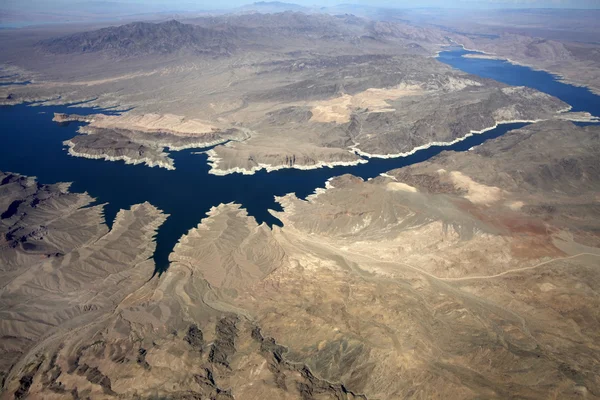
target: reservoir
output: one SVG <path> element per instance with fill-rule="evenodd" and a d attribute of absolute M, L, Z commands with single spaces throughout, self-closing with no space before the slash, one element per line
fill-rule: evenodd
<path fill-rule="evenodd" d="M 558 98 L 573 107 L 572 111 L 586 111 L 595 116 L 600 116 L 600 96 L 596 95 L 586 88 L 571 85 L 561 82 L 558 77 L 544 71 L 535 70 L 527 67 L 512 64 L 506 61 L 469 58 L 462 57 L 467 54 L 482 54 L 477 52 L 460 48 L 439 53 L 438 60 L 462 71 L 515 86 L 527 86 L 549 94 Z"/>
<path fill-rule="evenodd" d="M 451 146 L 444 147 L 434 146 L 417 152 L 411 156 L 393 159 L 369 159 L 369 163 L 352 166 L 306 170 L 286 169 L 268 173 L 263 170 L 251 175 L 232 174 L 225 176 L 210 175 L 206 154 L 195 154 L 199 149 L 193 149 L 170 153 L 176 167 L 175 171 L 138 165 L 127 165 L 122 162 L 110 162 L 69 156 L 61 142 L 75 136 L 80 123 L 60 125 L 51 121 L 54 112 L 87 114 L 99 112 L 91 108 L 70 108 L 66 106 L 18 106 L 0 107 L 0 170 L 38 177 L 39 183 L 73 182 L 71 192 L 87 192 L 101 203 L 108 203 L 105 207 L 105 216 L 110 227 L 118 210 L 147 201 L 170 215 L 157 234 L 157 248 L 154 256 L 158 271 L 164 271 L 168 266 L 168 256 L 181 236 L 197 225 L 211 207 L 224 203 L 234 202 L 240 204 L 260 223 L 280 225 L 279 221 L 269 213 L 269 209 L 280 210 L 273 197 L 293 193 L 302 199 L 322 187 L 329 178 L 349 173 L 367 180 L 389 170 L 424 161 L 445 150 L 464 151 L 485 141 L 527 124 L 520 123 L 503 125 L 482 134 L 472 136 Z M 459 48 L 440 53 L 439 60 L 463 71 L 514 85 L 529 86 L 557 97 L 573 106 L 573 111 L 586 111 L 600 116 L 600 97 L 583 88 L 565 84 L 546 72 L 533 70 L 498 60 L 475 59 L 462 57 L 467 51 Z"/>

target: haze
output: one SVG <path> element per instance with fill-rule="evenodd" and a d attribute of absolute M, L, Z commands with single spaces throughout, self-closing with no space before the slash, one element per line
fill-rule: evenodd
<path fill-rule="evenodd" d="M 479 0 L 450 2 L 439 0 L 422 1 L 417 3 L 405 0 L 351 1 L 343 1 L 327 0 L 316 2 L 309 0 L 297 0 L 299 1 L 287 2 L 309 7 L 328 7 L 343 4 L 352 4 L 364 6 L 382 6 L 396 8 L 422 8 L 427 7 L 450 8 L 585 8 L 599 8 L 599 2 L 595 0 L 514 0 L 510 1 L 494 0 Z M 86 1 L 78 0 L 60 0 L 56 1 L 40 0 L 30 0 L 24 1 L 6 0 L 0 9 L 19 10 L 24 11 L 55 10 L 60 9 L 64 11 L 63 7 L 70 7 L 76 9 L 96 8 L 121 6 L 125 9 L 136 7 L 148 11 L 148 6 L 152 10 L 202 10 L 238 7 L 251 3 L 243 0 L 224 0 L 219 2 L 205 1 L 176 1 L 154 0 L 101 1 L 91 0 Z"/>

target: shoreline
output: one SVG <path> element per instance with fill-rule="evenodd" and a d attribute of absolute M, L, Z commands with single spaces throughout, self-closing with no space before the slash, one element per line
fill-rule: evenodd
<path fill-rule="evenodd" d="M 141 140 L 135 142 L 137 143 L 146 144 L 162 148 L 164 150 L 174 151 L 175 152 L 184 150 L 195 149 L 200 150 L 219 145 L 221 145 L 233 140 L 234 139 L 221 139 L 208 142 L 193 142 L 181 145 L 177 145 L 167 142 L 169 141 L 162 142 L 159 140 L 154 141 L 150 138 L 144 138 Z M 77 133 L 81 135 L 93 135 L 100 134 L 93 131 L 93 129 L 111 129 L 109 128 L 98 128 L 88 124 L 78 128 Z M 146 134 L 150 135 L 154 133 L 152 132 L 135 131 L 142 135 Z M 174 137 L 179 137 L 172 134 L 168 134 Z"/>
<path fill-rule="evenodd" d="M 595 123 L 600 123 L 600 118 L 589 114 L 589 118 L 575 116 L 570 118 L 568 117 L 560 117 L 571 110 L 572 106 L 569 105 L 563 109 L 556 111 L 556 118 L 529 120 L 509 120 L 497 122 L 492 126 L 484 128 L 480 130 L 472 130 L 465 135 L 448 142 L 433 142 L 415 147 L 411 150 L 406 152 L 393 154 L 372 154 L 361 150 L 357 147 L 361 144 L 357 143 L 349 147 L 350 152 L 359 156 L 369 158 L 389 159 L 407 157 L 413 155 L 421 150 L 425 150 L 434 146 L 448 147 L 465 140 L 470 137 L 490 131 L 495 129 L 502 125 L 519 123 L 532 124 L 546 121 L 557 120 L 561 120 L 574 122 Z M 309 170 L 327 167 L 332 168 L 339 166 L 354 166 L 368 162 L 365 158 L 352 162 L 346 162 L 342 161 L 326 163 L 322 162 L 309 166 L 295 165 L 291 166 L 285 165 L 279 165 L 275 166 L 268 164 L 260 164 L 250 169 L 236 167 L 225 170 L 219 169 L 218 166 L 221 160 L 213 149 L 201 153 L 206 153 L 208 157 L 207 162 L 210 167 L 209 174 L 224 176 L 229 174 L 238 173 L 245 175 L 252 175 L 259 171 L 264 169 L 269 172 L 285 169 L 290 169 Z"/>
<path fill-rule="evenodd" d="M 522 62 L 517 61 L 494 53 L 489 53 L 483 50 L 466 48 L 463 44 L 456 43 L 466 51 L 470 51 L 478 53 L 484 57 L 477 57 L 477 54 L 467 54 L 460 56 L 464 58 L 496 60 L 508 62 L 510 64 L 528 68 L 535 71 L 548 73 L 557 81 L 565 84 L 586 89 L 596 96 L 600 96 L 600 88 L 593 88 L 585 84 L 574 81 L 560 73 Z M 439 53 L 434 57 L 439 59 Z"/>
<path fill-rule="evenodd" d="M 210 141 L 196 141 L 181 145 L 175 145 L 166 141 L 157 145 L 161 148 L 161 155 L 171 162 L 154 161 L 149 158 L 144 158 L 136 159 L 126 156 L 112 156 L 105 154 L 92 155 L 74 150 L 75 143 L 71 139 L 63 142 L 68 148 L 69 155 L 82 158 L 97 159 L 107 161 L 122 161 L 129 165 L 136 165 L 143 164 L 151 168 L 155 167 L 164 168 L 168 170 L 175 170 L 174 160 L 169 157 L 170 154 L 166 152 L 167 150 L 176 152 L 184 150 L 193 149 L 201 150 L 224 144 L 235 139 L 223 138 Z M 98 134 L 92 129 L 109 129 L 107 128 L 97 128 L 92 125 L 97 114 L 85 115 L 70 115 L 59 113 L 54 113 L 53 122 L 62 123 L 80 122 L 86 124 L 81 126 L 77 129 L 77 133 L 81 135 L 91 135 Z M 139 143 L 146 142 L 152 145 L 151 140 L 145 139 Z M 153 132 L 136 131 L 142 134 L 152 134 Z M 175 138 L 180 137 L 171 133 L 167 133 Z"/>
<path fill-rule="evenodd" d="M 361 144 L 357 143 L 350 147 L 350 151 L 360 156 L 369 158 L 390 159 L 410 156 L 418 152 L 418 151 L 427 149 L 433 146 L 441 146 L 445 147 L 453 145 L 477 134 L 482 134 L 497 128 L 502 125 L 518 123 L 522 123 L 533 124 L 545 121 L 560 120 L 575 122 L 594 123 L 600 123 L 600 118 L 587 113 L 589 116 L 582 116 L 581 113 L 575 113 L 574 117 L 560 117 L 570 111 L 573 107 L 569 105 L 563 109 L 556 111 L 556 117 L 548 119 L 526 120 L 509 120 L 496 122 L 494 126 L 488 127 L 481 130 L 472 130 L 464 136 L 455 139 L 449 142 L 431 142 L 424 145 L 418 146 L 407 152 L 392 154 L 372 154 L 361 150 L 357 147 Z"/>
<path fill-rule="evenodd" d="M 231 141 L 243 142 L 252 136 L 245 131 L 241 131 L 246 135 L 242 138 L 228 138 L 224 137 L 211 140 L 206 140 L 201 137 L 185 135 L 166 130 L 155 131 L 151 130 L 136 129 L 128 127 L 118 128 L 110 128 L 94 125 L 97 116 L 106 115 L 101 113 L 88 115 L 70 115 L 58 113 L 54 113 L 53 122 L 61 123 L 80 122 L 86 124 L 79 127 L 77 133 L 88 135 L 99 134 L 94 130 L 104 130 L 119 129 L 131 132 L 142 136 L 147 135 L 149 136 L 161 133 L 169 136 L 157 139 L 152 137 L 142 138 L 135 142 L 144 143 L 160 147 L 164 150 L 173 151 L 179 151 L 191 149 L 196 149 L 200 150 L 224 144 Z M 182 144 L 174 144 L 178 140 L 190 140 L 190 142 Z"/>
<path fill-rule="evenodd" d="M 535 123 L 545 121 L 544 119 L 540 119 L 536 120 L 512 120 L 497 122 L 494 126 L 488 127 L 478 131 L 476 130 L 472 130 L 464 136 L 455 139 L 449 142 L 430 142 L 430 143 L 415 147 L 411 150 L 406 152 L 393 154 L 373 154 L 362 151 L 357 147 L 361 144 L 358 143 L 350 147 L 350 150 L 356 154 L 364 157 L 373 158 L 388 159 L 406 157 L 413 155 L 419 151 L 428 149 L 434 146 L 438 146 L 445 147 L 453 145 L 477 134 L 482 134 L 497 128 L 501 125 L 516 123 Z"/>
<path fill-rule="evenodd" d="M 135 165 L 144 164 L 151 168 L 156 167 L 163 168 L 169 170 L 175 170 L 174 165 L 158 161 L 154 161 L 148 158 L 134 159 L 127 156 L 111 156 L 104 154 L 93 155 L 85 153 L 78 152 L 73 149 L 75 145 L 71 140 L 63 141 L 63 145 L 69 146 L 67 152 L 70 156 L 97 160 L 112 161 L 122 161 L 126 164 L 131 165 Z"/>
<path fill-rule="evenodd" d="M 336 188 L 330 182 L 337 178 L 337 176 L 335 177 L 331 177 L 325 181 L 324 188 L 322 187 L 317 187 L 313 192 L 313 193 L 306 196 L 305 201 L 309 201 L 309 202 L 315 199 L 322 194 L 326 193 L 328 190 Z"/>
<path fill-rule="evenodd" d="M 222 159 L 218 157 L 215 151 L 213 149 L 203 152 L 208 155 L 207 162 L 210 168 L 209 174 L 220 176 L 223 176 L 235 173 L 240 173 L 243 175 L 253 175 L 257 172 L 264 170 L 268 173 L 284 169 L 310 170 L 328 167 L 328 168 L 332 168 L 340 166 L 354 166 L 368 162 L 368 160 L 361 159 L 354 161 L 344 161 L 322 162 L 322 161 L 312 165 L 288 165 L 282 164 L 278 165 L 264 164 L 260 163 L 250 169 L 239 167 L 235 167 L 224 170 L 217 167 Z"/>
<path fill-rule="evenodd" d="M 213 175 L 224 176 L 235 173 L 239 173 L 243 175 L 252 175 L 264 169 L 267 173 L 284 169 L 311 170 L 327 167 L 332 168 L 340 166 L 354 166 L 369 162 L 363 158 L 352 161 L 336 161 L 328 162 L 320 161 L 310 165 L 292 165 L 282 164 L 276 165 L 260 163 L 249 168 L 235 167 L 224 169 L 218 168 L 222 161 L 214 150 L 201 151 L 207 154 L 208 173 Z M 434 146 L 450 146 L 462 141 L 476 134 L 482 134 L 494 129 L 503 124 L 520 123 L 536 123 L 551 119 L 539 119 L 537 120 L 512 120 L 496 122 L 493 126 L 478 130 L 472 130 L 463 136 L 447 142 L 432 142 L 415 147 L 408 151 L 392 154 L 373 154 L 359 149 L 360 143 L 353 144 L 348 150 L 359 157 L 387 159 L 406 157 Z M 148 158 L 137 159 L 126 156 L 112 156 L 105 154 L 98 154 L 94 155 L 76 151 L 72 148 L 76 145 L 70 140 L 63 143 L 68 146 L 68 155 L 84 158 L 111 161 L 123 161 L 127 164 L 134 165 L 143 164 L 150 167 L 157 167 L 175 171 L 174 161 L 168 158 L 171 162 L 154 161 Z M 167 142 L 161 144 L 162 150 L 177 151 L 192 149 L 202 150 L 210 147 L 221 145 L 230 141 L 240 141 L 233 139 L 217 139 L 210 141 L 200 141 L 179 145 L 171 145 Z M 538 71 L 544 71 L 549 73 L 558 80 L 562 80 L 561 76 L 547 71 L 501 58 L 481 50 L 468 49 L 462 44 L 456 43 L 466 51 L 475 51 L 484 57 L 487 55 L 499 60 L 505 60 L 512 64 L 519 65 Z M 92 123 L 96 114 L 56 121 L 56 112 L 52 121 L 61 122 L 82 122 L 88 124 Z M 558 119 L 576 122 L 593 123 L 600 122 L 596 117 L 579 115 L 571 118 L 567 117 Z M 68 105 L 72 107 L 83 107 L 90 106 L 82 102 Z M 80 126 L 78 132 L 87 134 L 86 130 L 90 125 Z M 570 105 L 556 114 L 564 114 L 573 108 Z M 464 54 L 460 57 L 472 56 L 478 59 L 477 55 Z M 42 102 L 29 105 L 47 105 Z M 163 156 L 168 157 L 168 153 L 162 152 Z M 441 50 L 437 55 L 442 52 L 447 50 Z M 94 98 L 87 101 L 94 101 Z M 571 85 L 577 87 L 581 85 Z"/>

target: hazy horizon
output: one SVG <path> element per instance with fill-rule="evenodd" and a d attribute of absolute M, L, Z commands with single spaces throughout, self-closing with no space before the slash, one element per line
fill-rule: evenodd
<path fill-rule="evenodd" d="M 4 0 L 0 9 L 28 12 L 69 11 L 62 8 L 67 7 L 75 11 L 90 9 L 101 12 L 103 7 L 114 9 L 123 6 L 123 11 L 139 9 L 151 12 L 164 11 L 187 11 L 210 10 L 234 8 L 255 3 L 254 1 L 234 0 L 223 0 L 217 3 L 210 1 L 200 1 L 178 0 L 174 1 L 158 0 L 109 0 L 105 1 L 93 0 Z M 600 0 L 594 0 L 460 0 L 453 2 L 442 0 L 429 0 L 416 3 L 406 0 L 386 0 L 368 1 L 364 0 L 350 1 L 325 0 L 318 2 L 311 0 L 299 0 L 295 1 L 282 1 L 281 3 L 295 4 L 309 8 L 330 7 L 341 5 L 352 5 L 397 8 L 439 8 L 454 9 L 525 8 L 560 8 L 583 9 L 600 9 Z"/>
<path fill-rule="evenodd" d="M 171 1 L 161 0 L 3 0 L 0 6 L 0 28 L 16 28 L 39 25 L 120 21 L 136 19 L 152 19 L 177 16 L 195 13 L 212 13 L 221 14 L 237 10 L 249 11 L 252 7 L 242 8 L 244 6 L 251 6 L 256 2 L 241 0 L 223 0 L 219 2 L 180 0 Z M 460 13 L 466 10 L 513 9 L 563 9 L 600 10 L 600 0 L 459 0 L 450 3 L 442 0 L 426 0 L 417 4 L 407 0 L 379 0 L 375 1 L 357 0 L 323 0 L 316 4 L 314 0 L 298 0 L 282 2 L 264 2 L 268 3 L 285 3 L 289 5 L 267 7 L 263 8 L 264 12 L 281 12 L 289 9 L 293 10 L 313 12 L 323 8 L 330 8 L 325 12 L 355 13 L 359 15 L 369 11 L 367 7 L 392 8 L 401 10 L 422 9 L 455 10 Z M 296 5 L 304 8 L 292 7 Z M 353 9 L 353 5 L 359 8 Z"/>

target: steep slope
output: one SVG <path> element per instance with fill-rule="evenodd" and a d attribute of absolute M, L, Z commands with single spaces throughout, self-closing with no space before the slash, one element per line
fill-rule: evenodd
<path fill-rule="evenodd" d="M 13 174 L 0 173 L 0 191 L 2 195 L 0 230 L 0 274 L 2 278 L 0 288 L 0 381 L 14 382 L 14 372 L 24 367 L 32 376 L 39 368 L 36 353 L 38 348 L 63 348 L 66 336 L 78 331 L 92 329 L 126 297 L 141 286 L 151 277 L 154 267 L 151 259 L 155 245 L 153 239 L 156 230 L 167 217 L 147 202 L 119 212 L 110 231 L 103 222 L 102 205 L 90 206 L 93 201 L 87 194 L 68 193 L 68 185 L 60 184 L 48 186 L 39 184 L 33 179 Z M 32 380 L 21 377 L 17 386 L 18 398 L 26 396 Z M 6 388 L 3 384 L 2 399 L 7 396 Z"/>
<path fill-rule="evenodd" d="M 159 23 L 137 22 L 120 26 L 104 28 L 99 30 L 74 34 L 64 37 L 42 41 L 40 45 L 43 50 L 56 54 L 75 54 L 105 52 L 125 57 L 136 57 L 148 55 L 156 55 L 183 52 L 199 55 L 228 55 L 234 48 L 233 41 L 224 33 L 187 24 L 172 20 L 167 22 Z"/>

